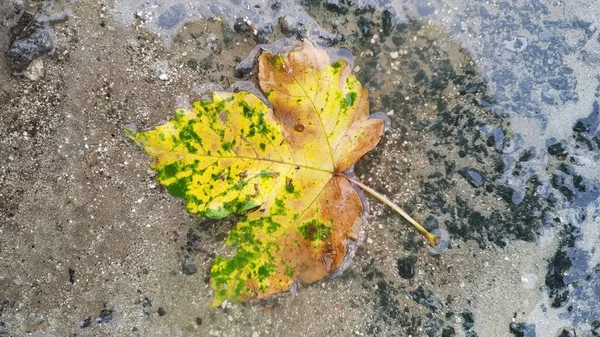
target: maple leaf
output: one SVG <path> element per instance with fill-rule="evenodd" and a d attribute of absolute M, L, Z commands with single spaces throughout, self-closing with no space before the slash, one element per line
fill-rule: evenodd
<path fill-rule="evenodd" d="M 222 218 L 234 214 L 243 214 L 224 242 L 236 249 L 233 257 L 215 257 L 211 270 L 210 282 L 214 290 L 213 307 L 227 300 L 247 300 L 266 297 L 288 291 L 296 280 L 308 285 L 332 274 L 342 263 L 350 243 L 358 239 L 364 207 L 352 183 L 357 184 L 371 193 L 371 189 L 342 173 L 377 144 L 381 137 L 383 122 L 379 119 L 369 119 L 368 94 L 342 59 L 332 63 L 327 53 L 308 40 L 304 41 L 286 54 L 262 53 L 259 59 L 259 85 L 273 109 L 249 92 L 214 92 L 211 101 L 195 101 L 190 110 L 177 109 L 174 119 L 147 132 L 126 131 L 147 153 L 157 158 L 152 167 L 157 173 L 157 179 L 172 196 L 184 198 L 186 210 L 201 217 Z"/>

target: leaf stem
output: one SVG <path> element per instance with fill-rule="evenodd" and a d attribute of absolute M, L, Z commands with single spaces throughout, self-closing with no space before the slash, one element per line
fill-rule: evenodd
<path fill-rule="evenodd" d="M 397 205 L 390 200 L 385 196 L 368 186 L 344 174 L 340 174 L 351 182 L 358 186 L 363 190 L 379 200 L 390 207 L 411 223 L 416 229 L 424 235 L 432 246 L 437 246 L 439 237 L 431 233 L 416 221 L 402 209 Z"/>

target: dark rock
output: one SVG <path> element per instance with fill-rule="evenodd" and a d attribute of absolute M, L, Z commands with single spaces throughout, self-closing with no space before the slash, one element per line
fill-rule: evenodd
<path fill-rule="evenodd" d="M 270 6 L 272 10 L 279 10 L 281 8 L 283 0 L 273 0 L 271 1 L 270 2 Z"/>
<path fill-rule="evenodd" d="M 325 8 L 330 11 L 336 13 L 340 15 L 345 15 L 349 13 L 349 9 L 345 6 L 341 4 L 339 0 L 326 0 L 325 3 Z"/>
<path fill-rule="evenodd" d="M 90 326 L 91 326 L 92 322 L 91 316 L 89 316 L 81 322 L 80 327 L 81 329 L 86 328 Z"/>
<path fill-rule="evenodd" d="M 199 235 L 195 233 L 193 229 L 190 228 L 187 233 L 186 236 L 187 237 L 186 244 L 186 250 L 189 254 L 197 252 L 200 248 L 201 244 L 201 240 Z"/>
<path fill-rule="evenodd" d="M 417 257 L 415 256 L 410 256 L 400 259 L 398 259 L 397 262 L 398 273 L 402 278 L 406 279 L 410 279 L 414 277 L 415 275 L 415 265 L 417 261 Z"/>
<path fill-rule="evenodd" d="M 23 72 L 33 60 L 49 54 L 53 52 L 55 48 L 55 38 L 53 30 L 48 23 L 40 23 L 32 19 L 29 23 L 19 34 L 15 34 L 15 39 L 5 55 L 8 62 L 14 72 Z M 30 18 L 29 14 L 26 18 Z"/>
<path fill-rule="evenodd" d="M 572 130 L 577 133 L 592 134 L 597 130 L 600 123 L 600 107 L 598 101 L 594 101 L 593 106 L 592 113 L 588 117 L 578 120 Z"/>
<path fill-rule="evenodd" d="M 476 187 L 480 187 L 484 184 L 484 179 L 480 173 L 475 170 L 470 169 L 466 169 L 461 171 L 461 175 L 473 186 Z"/>
<path fill-rule="evenodd" d="M 278 24 L 280 29 L 286 36 L 291 37 L 301 36 L 302 37 L 307 37 L 308 31 L 303 22 L 291 15 L 286 15 L 278 18 Z"/>
<path fill-rule="evenodd" d="M 456 336 L 456 333 L 454 328 L 452 327 L 447 327 L 443 329 L 441 337 L 452 337 Z"/>
<path fill-rule="evenodd" d="M 68 269 L 69 278 L 69 282 L 72 284 L 74 284 L 76 280 L 75 277 L 75 270 L 71 268 Z"/>
<path fill-rule="evenodd" d="M 568 154 L 566 149 L 565 149 L 564 145 L 559 142 L 556 143 L 548 147 L 548 153 L 553 156 L 559 159 L 560 160 L 564 160 Z"/>
<path fill-rule="evenodd" d="M 382 30 L 382 35 L 384 36 L 388 36 L 391 34 L 392 30 L 392 14 L 389 10 L 384 10 L 382 14 L 382 19 L 381 17 L 382 23 L 381 22 Z"/>
<path fill-rule="evenodd" d="M 487 141 L 487 145 L 489 146 L 493 146 L 495 147 L 497 151 L 502 151 L 503 147 L 504 136 L 504 132 L 501 128 L 497 128 L 492 131 L 492 132 Z"/>
<path fill-rule="evenodd" d="M 202 318 L 200 317 L 196 317 L 195 321 L 196 325 L 201 326 L 203 322 Z"/>
<path fill-rule="evenodd" d="M 525 192 L 521 190 L 518 190 L 514 189 L 512 194 L 511 197 L 511 201 L 514 205 L 518 205 L 524 200 L 525 196 Z"/>
<path fill-rule="evenodd" d="M 182 272 L 186 275 L 191 275 L 196 273 L 197 271 L 197 267 L 195 264 L 191 263 L 184 263 L 183 267 L 182 268 Z"/>
<path fill-rule="evenodd" d="M 246 19 L 239 16 L 234 23 L 234 31 L 237 33 L 242 33 L 250 36 L 259 43 L 269 43 L 267 36 L 273 32 L 273 27 L 271 24 L 267 24 L 261 28 L 257 28 L 256 26 Z M 280 28 L 281 26 L 281 20 L 287 20 L 283 17 L 279 19 L 280 21 Z"/>
<path fill-rule="evenodd" d="M 430 315 L 428 320 L 425 325 L 425 334 L 428 336 L 439 336 L 441 335 L 441 331 L 443 328 L 443 321 L 439 318 L 435 316 L 431 315 Z"/>
<path fill-rule="evenodd" d="M 461 315 L 463 319 L 463 328 L 466 330 L 468 330 L 472 328 L 474 324 L 474 320 L 473 315 L 471 312 L 465 311 L 467 312 L 463 312 Z"/>
<path fill-rule="evenodd" d="M 158 315 L 162 317 L 162 316 L 166 315 L 166 311 L 163 307 L 159 307 L 157 311 Z"/>
<path fill-rule="evenodd" d="M 549 262 L 545 279 L 545 284 L 548 288 L 550 297 L 552 300 L 551 305 L 554 309 L 563 306 L 568 299 L 569 292 L 568 283 L 565 279 L 565 275 L 568 275 L 573 264 L 568 255 L 568 250 L 573 248 L 575 244 L 576 236 L 578 233 L 575 227 L 570 224 L 566 224 L 560 234 L 561 239 L 559 243 L 559 248 L 555 254 Z"/>
<path fill-rule="evenodd" d="M 96 322 L 99 324 L 105 324 L 110 322 L 113 318 L 113 309 L 108 307 L 106 303 L 105 303 L 103 308 L 100 313 L 98 319 L 97 317 Z"/>
<path fill-rule="evenodd" d="M 519 161 L 522 162 L 526 162 L 535 157 L 536 153 L 536 151 L 534 147 L 530 147 L 530 148 L 522 152 L 519 158 Z"/>
<path fill-rule="evenodd" d="M 35 16 L 35 12 L 30 10 L 26 10 L 21 16 L 16 24 L 12 27 L 11 27 L 9 31 L 10 35 L 10 42 L 12 43 L 26 32 L 29 27 L 34 21 Z"/>
<path fill-rule="evenodd" d="M 163 28 L 169 29 L 174 27 L 180 23 L 185 17 L 186 10 L 184 4 L 175 4 L 167 9 L 167 10 L 158 17 L 158 25 Z"/>
<path fill-rule="evenodd" d="M 150 319 L 152 318 L 152 304 L 151 300 L 147 297 L 146 296 L 142 302 L 142 311 L 145 316 Z"/>
<path fill-rule="evenodd" d="M 535 329 L 535 324 L 519 323 L 512 322 L 509 326 L 510 331 L 514 336 L 519 337 L 534 337 L 536 336 Z"/>
<path fill-rule="evenodd" d="M 373 29 L 373 22 L 367 18 L 362 16 L 360 16 L 357 23 L 359 31 L 365 39 L 370 39 L 373 35 L 374 34 Z"/>
<path fill-rule="evenodd" d="M 438 220 L 434 217 L 430 215 L 429 215 L 422 224 L 424 228 L 431 232 L 432 231 L 436 229 L 439 229 L 439 224 Z"/>
<path fill-rule="evenodd" d="M 398 320 L 398 318 L 402 316 L 400 310 L 400 304 L 396 297 L 398 292 L 394 287 L 384 281 L 379 281 L 377 285 L 378 305 L 384 321 L 391 322 Z"/>
<path fill-rule="evenodd" d="M 410 294 L 412 299 L 416 302 L 425 306 L 431 310 L 437 311 L 443 309 L 443 304 L 439 297 L 429 290 L 424 289 L 421 285 L 414 290 Z"/>
<path fill-rule="evenodd" d="M 563 329 L 562 332 L 556 337 L 577 337 L 577 335 L 573 329 Z"/>
<path fill-rule="evenodd" d="M 600 320 L 596 320 L 592 322 L 591 326 L 592 330 L 591 331 L 594 337 L 595 336 L 600 336 Z"/>
<path fill-rule="evenodd" d="M 237 17 L 234 23 L 233 27 L 235 32 L 240 33 L 252 33 L 252 28 L 245 18 L 241 17 Z"/>

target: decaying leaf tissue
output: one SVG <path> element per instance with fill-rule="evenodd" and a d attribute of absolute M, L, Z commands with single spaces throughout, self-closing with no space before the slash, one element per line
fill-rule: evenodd
<path fill-rule="evenodd" d="M 214 92 L 211 101 L 194 101 L 192 109 L 177 109 L 174 119 L 147 132 L 126 131 L 147 153 L 157 159 L 152 167 L 157 173 L 157 179 L 173 196 L 185 199 L 186 210 L 200 217 L 221 218 L 234 214 L 242 214 L 235 228 L 230 231 L 225 243 L 235 248 L 236 252 L 232 258 L 216 257 L 211 270 L 211 284 L 215 293 L 212 305 L 216 306 L 225 300 L 247 300 L 261 298 L 288 291 L 295 282 L 312 283 L 332 274 L 342 263 L 347 255 L 347 246 L 359 238 L 360 227 L 364 219 L 363 204 L 354 186 L 366 187 L 344 173 L 362 156 L 377 145 L 383 129 L 382 119 L 369 119 L 368 94 L 342 59 L 332 62 L 327 53 L 307 39 L 290 51 L 282 54 L 262 53 L 259 58 L 259 86 L 272 108 L 250 92 Z"/>

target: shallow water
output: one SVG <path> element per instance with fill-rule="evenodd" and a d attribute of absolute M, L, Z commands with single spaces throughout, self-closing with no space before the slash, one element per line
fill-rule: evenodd
<path fill-rule="evenodd" d="M 2 191 L 0 240 L 0 336 L 32 333 L 97 335 L 346 336 L 350 335 L 477 336 L 595 336 L 600 334 L 600 228 L 600 135 L 599 122 L 600 6 L 582 1 L 547 3 L 536 0 L 493 2 L 358 1 L 325 5 L 311 1 L 226 1 L 209 5 L 188 1 L 121 1 L 106 6 L 84 1 L 72 4 L 55 1 L 53 12 L 71 7 L 75 17 L 55 25 L 58 48 L 45 62 L 45 78 L 36 82 L 14 78 L 3 64 L 0 97 L 2 115 Z M 121 134 L 120 127 L 128 122 L 147 128 L 172 115 L 173 108 L 199 95 L 197 86 L 211 81 L 225 87 L 240 79 L 254 81 L 253 74 L 234 69 L 255 45 L 298 35 L 352 51 L 356 75 L 370 91 L 371 111 L 387 113 L 392 123 L 379 146 L 355 166 L 357 176 L 396 201 L 430 228 L 440 227 L 450 233 L 450 248 L 440 256 L 431 255 L 421 236 L 389 209 L 372 199 L 366 242 L 357 252 L 352 265 L 340 277 L 299 288 L 295 295 L 260 304 L 229 304 L 218 310 L 207 309 L 211 294 L 205 282 L 212 258 L 222 252 L 221 243 L 232 222 L 204 222 L 186 215 L 180 202 L 156 187 L 145 156 Z M 17 17 L 13 7 L 0 7 L 6 23 L 4 32 Z"/>

